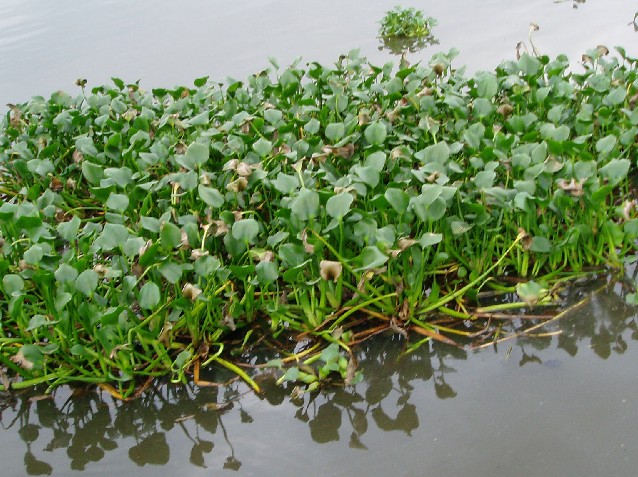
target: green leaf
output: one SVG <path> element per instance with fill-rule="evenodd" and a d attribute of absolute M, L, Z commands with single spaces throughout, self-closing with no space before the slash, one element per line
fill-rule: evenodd
<path fill-rule="evenodd" d="M 98 275 L 93 269 L 89 269 L 82 272 L 77 278 L 75 282 L 75 286 L 77 290 L 90 297 L 98 286 Z"/>
<path fill-rule="evenodd" d="M 424 164 L 427 164 L 431 162 L 437 162 L 443 164 L 449 159 L 450 155 L 450 149 L 448 145 L 445 141 L 441 141 L 433 145 L 427 147 L 423 150 L 418 152 L 415 156 Z"/>
<path fill-rule="evenodd" d="M 272 181 L 272 185 L 276 188 L 275 189 L 283 194 L 289 194 L 294 191 L 299 187 L 299 181 L 297 177 L 292 175 L 288 175 L 281 172 L 279 172 L 276 179 Z"/>
<path fill-rule="evenodd" d="M 375 168 L 367 166 L 361 166 L 356 169 L 357 175 L 361 181 L 373 189 L 377 186 L 380 180 L 380 176 L 379 171 Z"/>
<path fill-rule="evenodd" d="M 252 243 L 257 236 L 259 232 L 259 224 L 255 219 L 249 218 L 247 219 L 243 219 L 236 222 L 232 225 L 232 234 L 235 239 L 244 242 L 250 242 Z"/>
<path fill-rule="evenodd" d="M 20 295 L 24 287 L 24 281 L 19 275 L 13 274 L 8 274 L 3 277 L 2 281 L 4 292 L 8 297 Z"/>
<path fill-rule="evenodd" d="M 89 183 L 93 185 L 98 185 L 101 180 L 105 176 L 103 168 L 99 165 L 86 160 L 82 162 L 82 173 Z"/>
<path fill-rule="evenodd" d="M 31 344 L 25 344 L 20 348 L 18 352 L 16 361 L 21 362 L 23 367 L 34 370 L 39 370 L 43 368 L 44 362 L 44 355 L 41 350 L 39 346 Z"/>
<path fill-rule="evenodd" d="M 406 211 L 409 204 L 409 195 L 404 191 L 400 189 L 394 188 L 389 188 L 385 191 L 384 196 L 390 205 L 394 208 L 397 213 L 402 214 Z"/>
<path fill-rule="evenodd" d="M 189 145 L 185 154 L 187 162 L 196 166 L 201 166 L 207 162 L 210 154 L 210 150 L 208 146 L 202 143 L 194 142 Z"/>
<path fill-rule="evenodd" d="M 473 181 L 478 189 L 484 189 L 492 187 L 496 178 L 496 173 L 493 171 L 479 171 L 473 179 Z"/>
<path fill-rule="evenodd" d="M 273 146 L 271 142 L 263 138 L 259 138 L 252 146 L 254 151 L 262 158 L 270 154 Z"/>
<path fill-rule="evenodd" d="M 343 123 L 339 122 L 340 123 L 331 123 L 326 126 L 325 130 L 325 134 L 326 138 L 335 143 L 341 139 L 345 134 L 345 127 Z"/>
<path fill-rule="evenodd" d="M 374 268 L 378 268 L 382 266 L 387 262 L 388 258 L 385 254 L 380 251 L 376 246 L 366 246 L 358 257 L 356 257 L 356 261 L 362 265 L 354 271 L 361 271 L 368 270 Z"/>
<path fill-rule="evenodd" d="M 312 118 L 305 124 L 304 129 L 308 134 L 317 134 L 320 128 L 321 124 L 316 118 Z"/>
<path fill-rule="evenodd" d="M 441 242 L 443 238 L 442 234 L 433 233 L 424 233 L 418 241 L 419 245 L 423 248 L 426 248 L 437 244 Z"/>
<path fill-rule="evenodd" d="M 611 185 L 616 185 L 626 178 L 628 174 L 630 168 L 631 162 L 627 159 L 613 159 L 607 164 L 598 170 L 600 175 L 608 180 Z"/>
<path fill-rule="evenodd" d="M 61 238 L 68 242 L 74 242 L 77 238 L 77 236 L 81 222 L 80 218 L 78 216 L 74 216 L 71 220 L 67 222 L 61 222 L 57 227 L 57 231 Z"/>
<path fill-rule="evenodd" d="M 58 320 L 50 320 L 47 316 L 39 314 L 35 314 L 29 321 L 28 327 L 25 329 L 28 331 L 32 331 L 32 330 L 40 328 L 44 326 L 50 326 L 58 322 Z"/>
<path fill-rule="evenodd" d="M 326 212 L 332 217 L 338 219 L 342 219 L 349 211 L 354 199 L 351 193 L 346 192 L 342 192 L 329 198 L 326 205 Z"/>
<path fill-rule="evenodd" d="M 157 307 L 159 303 L 161 298 L 160 289 L 155 283 L 151 282 L 146 282 L 143 286 L 140 291 L 139 298 L 139 304 L 141 308 L 151 310 Z"/>
<path fill-rule="evenodd" d="M 95 156 L 99 153 L 91 137 L 81 137 L 75 141 L 75 146 L 77 150 L 88 156 Z"/>
<path fill-rule="evenodd" d="M 616 144 L 617 140 L 616 136 L 612 135 L 608 135 L 603 138 L 599 139 L 596 144 L 596 151 L 602 155 L 606 155 L 610 153 L 614 148 Z"/>
<path fill-rule="evenodd" d="M 300 220 L 306 221 L 314 218 L 318 216 L 320 202 L 318 192 L 304 188 L 303 187 L 294 201 L 291 208 L 292 213 Z"/>
<path fill-rule="evenodd" d="M 271 124 L 275 125 L 281 121 L 283 117 L 283 112 L 277 109 L 268 109 L 264 111 L 264 119 Z"/>
<path fill-rule="evenodd" d="M 57 281 L 61 283 L 70 282 L 75 282 L 78 276 L 78 271 L 73 267 L 63 262 L 57 269 L 54 274 Z"/>
<path fill-rule="evenodd" d="M 223 196 L 218 189 L 214 188 L 207 187 L 199 184 L 198 188 L 198 192 L 201 199 L 208 205 L 214 208 L 219 208 L 223 205 L 225 201 Z"/>
<path fill-rule="evenodd" d="M 44 251 L 40 245 L 34 244 L 22 255 L 26 263 L 30 265 L 38 265 L 44 255 Z"/>
<path fill-rule="evenodd" d="M 259 283 L 263 286 L 275 282 L 279 277 L 279 273 L 277 265 L 273 262 L 262 261 L 256 265 L 255 269 Z"/>
<path fill-rule="evenodd" d="M 143 229 L 150 231 L 154 233 L 159 233 L 161 226 L 161 221 L 155 217 L 141 216 L 140 219 L 140 224 Z"/>
<path fill-rule="evenodd" d="M 522 300 L 529 306 L 533 306 L 534 305 L 548 294 L 548 290 L 542 285 L 532 280 L 524 283 L 517 283 L 516 288 L 517 293 Z"/>
<path fill-rule="evenodd" d="M 610 91 L 603 99 L 603 104 L 607 106 L 617 106 L 624 103 L 626 96 L 626 92 L 625 88 L 621 87 L 617 87 Z"/>
<path fill-rule="evenodd" d="M 158 267 L 158 271 L 165 277 L 168 282 L 172 284 L 176 284 L 180 279 L 183 271 L 182 266 L 174 262 L 164 262 Z"/>
<path fill-rule="evenodd" d="M 128 208 L 129 202 L 129 196 L 122 194 L 111 193 L 108 198 L 106 202 L 107 208 L 120 212 L 124 212 Z"/>
<path fill-rule="evenodd" d="M 161 225 L 160 232 L 160 241 L 163 247 L 168 249 L 172 249 L 177 247 L 181 245 L 181 232 L 180 228 L 176 225 L 170 222 L 165 222 Z"/>
<path fill-rule="evenodd" d="M 530 251 L 540 253 L 547 253 L 551 252 L 552 247 L 550 242 L 547 238 L 540 236 L 536 236 L 532 238 L 530 246 Z"/>
<path fill-rule="evenodd" d="M 498 90 L 497 78 L 494 74 L 490 73 L 483 73 L 478 77 L 477 90 L 479 97 L 483 98 L 492 99 L 496 94 Z"/>
<path fill-rule="evenodd" d="M 129 233 L 126 227 L 120 224 L 106 223 L 101 235 L 103 246 L 106 250 L 110 250 L 114 248 L 123 246 L 129 238 Z"/>
<path fill-rule="evenodd" d="M 369 144 L 378 146 L 383 145 L 387 136 L 387 132 L 386 127 L 382 122 L 377 121 L 373 122 L 367 126 L 364 133 L 366 140 Z"/>

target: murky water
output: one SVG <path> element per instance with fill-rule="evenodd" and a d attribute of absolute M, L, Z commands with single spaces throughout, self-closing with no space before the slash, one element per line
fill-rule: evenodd
<path fill-rule="evenodd" d="M 358 349 L 365 380 L 354 387 L 330 389 L 292 401 L 290 391 L 274 385 L 274 376 L 262 374 L 260 380 L 266 391 L 262 397 L 252 394 L 238 381 L 224 388 L 166 387 L 130 403 L 113 402 L 112 398 L 95 392 L 72 398 L 67 391 L 56 392 L 54 399 L 31 402 L 18 396 L 2 413 L 0 439 L 3 475 L 69 475 L 79 471 L 87 475 L 217 475 L 223 471 L 262 476 L 296 475 L 499 476 L 632 476 L 638 463 L 638 371 L 638 323 L 635 309 L 625 306 L 621 285 L 609 286 L 576 311 L 544 331 L 561 331 L 553 336 L 515 339 L 478 351 L 466 351 L 439 344 L 423 347 L 410 355 L 402 355 L 406 344 L 400 336 L 385 335 Z M 210 379 L 225 379 L 220 375 L 210 375 Z"/>
<path fill-rule="evenodd" d="M 624 288 L 617 284 L 591 297 L 590 303 L 548 329 L 562 333 L 552 336 L 516 339 L 479 351 L 465 351 L 434 344 L 402 357 L 406 344 L 400 336 L 385 335 L 359 348 L 363 383 L 344 389 L 330 389 L 294 402 L 286 389 L 274 386 L 275 376 L 260 377 L 267 393 L 257 397 L 238 381 L 222 388 L 164 387 L 127 405 L 95 391 L 72 397 L 69 390 L 59 390 L 52 399 L 30 401 L 25 395 L 6 401 L 0 420 L 0 475 L 164 475 L 205 476 L 227 473 L 266 476 L 290 475 L 505 476 L 632 476 L 638 463 L 638 359 L 636 310 L 624 305 Z M 1 0 L 0 5 L 0 104 L 23 101 L 59 89 L 72 90 L 77 77 L 89 78 L 89 86 L 100 84 L 115 76 L 150 87 L 190 83 L 204 74 L 220 80 L 229 75 L 239 78 L 268 67 L 268 55 L 285 64 L 301 54 L 307 61 L 334 62 L 340 53 L 358 47 L 375 62 L 383 63 L 391 57 L 379 48 L 376 22 L 397 1 L 334 1 L 254 0 L 246 3 L 221 0 L 164 1 Z M 638 35 L 631 24 L 637 7 L 627 0 L 595 0 L 555 3 L 550 0 L 448 0 L 415 4 L 440 21 L 435 31 L 440 43 L 410 56 L 411 61 L 425 60 L 434 52 L 456 47 L 462 51 L 458 61 L 472 69 L 490 68 L 514 54 L 516 43 L 527 40 L 530 21 L 541 25 L 533 40 L 543 54 L 566 53 L 573 59 L 598 44 L 625 46 L 634 56 L 638 55 Z"/>
<path fill-rule="evenodd" d="M 72 92 L 76 78 L 87 78 L 90 86 L 103 84 L 115 76 L 130 82 L 138 80 L 147 88 L 192 83 L 193 79 L 207 75 L 219 81 L 230 75 L 239 79 L 269 67 L 267 56 L 276 57 L 283 66 L 300 55 L 306 60 L 332 64 L 340 54 L 356 48 L 375 62 L 384 63 L 390 56 L 378 50 L 379 42 L 376 37 L 380 18 L 399 1 L 393 0 L 254 0 L 243 2 L 224 0 L 191 0 L 187 2 L 164 0 L 54 0 L 1 0 L 0 5 L 0 104 L 24 101 L 35 95 L 47 96 L 57 88 Z M 536 22 L 540 27 L 533 40 L 541 53 L 552 55 L 564 52 L 576 61 L 587 50 L 599 44 L 624 46 L 638 56 L 638 38 L 631 23 L 637 8 L 634 2 L 626 0 L 589 0 L 584 3 L 572 0 L 556 3 L 552 0 L 447 0 L 403 3 L 421 8 L 440 22 L 434 31 L 440 43 L 410 57 L 414 61 L 427 59 L 435 52 L 457 48 L 461 51 L 457 65 L 468 65 L 469 69 L 493 68 L 504 59 L 513 58 L 518 41 L 528 42 L 529 22 Z"/>

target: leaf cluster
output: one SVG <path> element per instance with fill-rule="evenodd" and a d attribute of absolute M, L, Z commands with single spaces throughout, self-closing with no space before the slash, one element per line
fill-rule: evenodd
<path fill-rule="evenodd" d="M 638 220 L 633 184 L 638 130 L 638 72 L 635 58 L 611 58 L 599 49 L 587 53 L 584 73 L 570 73 L 568 59 L 526 56 L 470 77 L 451 67 L 456 52 L 435 55 L 427 64 L 400 67 L 371 65 L 354 50 L 331 67 L 312 63 L 275 69 L 222 85 L 199 78 L 192 87 L 146 90 L 118 79 L 74 96 L 61 92 L 14 107 L 0 121 L 0 313 L 0 361 L 19 388 L 43 382 L 54 386 L 73 381 L 115 385 L 120 396 L 131 396 L 141 379 L 169 374 L 179 382 L 194 365 L 218 358 L 225 343 L 245 343 L 253 330 L 274 334 L 300 330 L 325 339 L 341 327 L 350 327 L 362 313 L 398 328 L 417 329 L 428 338 L 443 339 L 428 322 L 434 311 L 448 312 L 450 302 L 460 305 L 455 316 L 471 317 L 465 308 L 481 287 L 500 276 L 546 277 L 614 263 L 635 249 Z"/>

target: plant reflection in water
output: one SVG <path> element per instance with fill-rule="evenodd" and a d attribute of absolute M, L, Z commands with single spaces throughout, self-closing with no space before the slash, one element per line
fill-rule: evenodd
<path fill-rule="evenodd" d="M 240 470 L 243 460 L 254 457 L 251 448 L 240 447 L 247 441 L 233 442 L 243 426 L 287 406 L 296 406 L 295 420 L 306 424 L 313 441 L 320 444 L 341 441 L 348 435 L 347 444 L 352 449 L 367 450 L 366 434 L 373 426 L 385 432 L 399 431 L 409 436 L 428 416 L 424 415 L 422 388 L 414 392 L 419 383 L 431 382 L 437 399 L 453 399 L 457 394 L 449 380 L 453 373 L 478 351 L 460 349 L 434 341 L 405 356 L 405 339 L 397 333 L 363 343 L 357 350 L 364 381 L 355 386 L 324 388 L 316 393 L 306 393 L 291 399 L 292 385 L 276 386 L 277 375 L 271 370 L 258 371 L 256 378 L 264 390 L 263 395 L 253 395 L 244 383 L 236 380 L 222 387 L 160 386 L 131 402 L 113 401 L 110 396 L 90 390 L 59 389 L 52 397 L 29 396 L 25 394 L 4 397 L 1 422 L 5 432 L 17 432 L 24 445 L 24 469 L 28 475 L 49 475 L 54 471 L 53 460 L 58 472 L 65 472 L 59 453 L 66 453 L 69 469 L 79 471 L 91 471 L 91 464 L 101 461 L 110 454 L 128 448 L 128 457 L 135 466 L 164 465 L 181 455 L 168 443 L 190 442 L 189 465 L 204 468 L 218 462 L 227 470 Z M 635 309 L 625 304 L 625 297 L 632 287 L 610 282 L 606 289 L 592 296 L 585 309 L 559 323 L 561 332 L 532 337 L 524 336 L 499 345 L 498 352 L 505 354 L 509 346 L 519 348 L 519 366 L 540 365 L 551 368 L 560 366 L 560 359 L 544 359 L 543 350 L 561 349 L 573 357 L 584 344 L 602 359 L 626 352 L 629 340 L 638 339 Z M 571 301 L 577 301 L 588 295 L 583 289 L 572 291 Z M 217 374 L 206 379 L 223 380 L 229 376 Z M 172 461 L 173 465 L 183 466 L 188 463 Z"/>

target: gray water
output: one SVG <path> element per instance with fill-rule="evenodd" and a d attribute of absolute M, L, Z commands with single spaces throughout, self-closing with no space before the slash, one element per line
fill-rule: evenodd
<path fill-rule="evenodd" d="M 433 53 L 457 48 L 461 51 L 456 65 L 467 65 L 470 70 L 492 69 L 503 60 L 513 58 L 518 41 L 528 42 L 529 23 L 536 22 L 541 28 L 534 35 L 534 42 L 542 54 L 555 55 L 563 52 L 576 62 L 586 50 L 601 44 L 608 46 L 622 45 L 638 57 L 638 38 L 631 23 L 638 6 L 630 0 L 589 0 L 582 4 L 569 0 L 556 3 L 552 0 L 459 0 L 398 2 L 394 0 L 259 0 L 243 1 L 217 0 L 191 0 L 180 2 L 164 0 L 0 0 L 0 105 L 25 101 L 34 95 L 48 96 L 55 90 L 75 91 L 75 79 L 87 78 L 89 87 L 107 83 L 113 75 L 129 82 L 139 80 L 145 88 L 191 85 L 193 80 L 204 75 L 221 82 L 228 76 L 240 79 L 269 67 L 268 57 L 274 57 L 284 66 L 300 55 L 304 60 L 332 64 L 343 53 L 356 48 L 376 63 L 383 64 L 391 58 L 385 51 L 379 51 L 378 20 L 397 3 L 416 6 L 439 21 L 434 31 L 440 43 L 410 56 L 411 61 L 427 60 Z"/>
<path fill-rule="evenodd" d="M 384 335 L 361 346 L 358 351 L 364 381 L 351 388 L 329 388 L 295 402 L 290 396 L 291 389 L 274 386 L 277 375 L 258 373 L 265 395 L 254 395 L 240 381 L 221 388 L 161 386 L 131 403 L 117 402 L 94 389 L 75 395 L 68 389 L 59 389 L 51 399 L 29 399 L 29 395 L 3 396 L 0 438 L 0 475 L 172 475 L 193 476 L 226 475 L 463 476 L 635 476 L 638 463 L 638 361 L 636 309 L 624 305 L 625 287 L 617 283 L 592 296 L 587 304 L 546 329 L 552 336 L 517 338 L 483 350 L 459 349 L 434 343 L 403 356 L 406 344 L 402 336 Z M 192 83 L 194 78 L 207 75 L 222 82 L 226 76 L 240 78 L 268 67 L 270 55 L 283 65 L 302 55 L 305 61 L 334 62 L 340 54 L 356 47 L 378 65 L 397 58 L 379 49 L 376 22 L 397 0 L 342 1 L 260 0 L 233 3 L 227 0 L 158 1 L 0 0 L 0 104 L 19 102 L 60 89 L 73 91 L 76 78 L 88 78 L 90 87 L 107 82 L 112 75 L 148 88 Z M 626 46 L 628 53 L 638 56 L 638 34 L 631 23 L 638 6 L 626 0 L 595 0 L 555 3 L 551 0 L 450 0 L 412 3 L 440 21 L 435 31 L 440 43 L 410 55 L 411 62 L 427 60 L 434 52 L 460 49 L 457 67 L 465 63 L 470 70 L 488 69 L 515 55 L 515 44 L 527 39 L 530 21 L 540 25 L 533 42 L 543 54 L 566 53 L 576 64 L 582 53 L 598 44 Z M 213 369 L 208 379 L 228 379 Z"/>
<path fill-rule="evenodd" d="M 587 304 L 543 330 L 552 336 L 516 338 L 481 350 L 461 349 L 433 343 L 405 356 L 406 341 L 399 335 L 386 334 L 364 344 L 358 350 L 364 380 L 355 386 L 329 388 L 296 401 L 290 397 L 290 388 L 277 387 L 270 371 L 256 372 L 265 394 L 255 396 L 240 381 L 221 388 L 163 386 L 130 403 L 119 402 L 94 390 L 73 398 L 68 390 L 57 391 L 52 399 L 30 401 L 19 395 L 2 411 L 0 443 L 3 476 L 36 475 L 167 475 L 204 476 L 226 474 L 265 476 L 297 475 L 314 476 L 526 476 L 635 476 L 638 463 L 638 371 L 638 324 L 636 310 L 623 303 L 627 288 L 617 283 L 595 293 L 578 291 L 572 299 L 590 298 Z M 212 371 L 206 378 L 223 381 L 229 377 Z"/>

